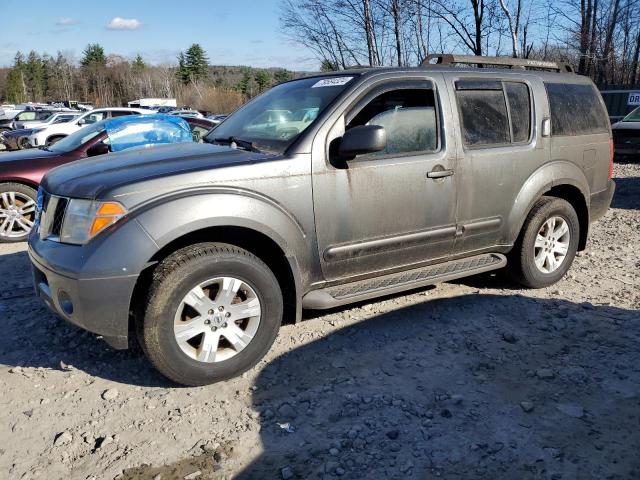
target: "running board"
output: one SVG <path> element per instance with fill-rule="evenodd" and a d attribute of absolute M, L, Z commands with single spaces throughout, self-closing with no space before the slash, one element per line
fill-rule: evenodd
<path fill-rule="evenodd" d="M 430 285 L 497 269 L 504 267 L 507 263 L 505 255 L 494 253 L 490 253 L 446 262 L 410 270 L 312 291 L 306 294 L 302 300 L 302 307 L 308 309 L 326 309 L 372 298 Z"/>

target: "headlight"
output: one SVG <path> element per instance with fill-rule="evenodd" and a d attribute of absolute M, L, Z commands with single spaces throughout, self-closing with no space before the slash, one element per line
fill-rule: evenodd
<path fill-rule="evenodd" d="M 68 204 L 65 212 L 63 224 L 60 233 L 60 242 L 82 245 L 86 243 L 103 230 L 117 222 L 120 218 L 126 214 L 126 209 L 120 204 L 116 202 L 97 202 L 89 200 L 71 199 Z"/>

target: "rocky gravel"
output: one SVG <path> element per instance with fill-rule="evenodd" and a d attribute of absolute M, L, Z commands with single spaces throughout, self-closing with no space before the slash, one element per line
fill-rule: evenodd
<path fill-rule="evenodd" d="M 593 227 L 587 250 L 579 255 L 566 278 L 550 288 L 535 291 L 515 288 L 498 273 L 479 276 L 327 312 L 308 312 L 300 325 L 284 325 L 271 352 L 259 365 L 239 378 L 208 387 L 184 388 L 171 384 L 152 369 L 138 348 L 115 352 L 95 336 L 55 318 L 33 296 L 25 244 L 0 246 L 0 316 L 4 327 L 0 345 L 0 477 L 11 479 L 302 479 L 397 479 L 438 477 L 448 479 L 639 479 L 640 475 L 640 164 L 619 164 L 615 166 L 618 188 L 611 211 Z"/>

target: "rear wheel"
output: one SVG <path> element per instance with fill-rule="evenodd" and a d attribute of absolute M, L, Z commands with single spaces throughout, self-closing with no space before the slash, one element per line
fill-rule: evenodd
<path fill-rule="evenodd" d="M 551 197 L 542 197 L 533 207 L 526 220 L 520 237 L 510 255 L 509 268 L 512 277 L 524 286 L 532 288 L 541 288 L 554 284 L 564 276 L 572 264 L 578 247 L 580 231 L 579 221 L 575 211 L 571 204 L 562 199 Z"/>
<path fill-rule="evenodd" d="M 36 207 L 36 191 L 32 188 L 25 185 L 14 183 L 2 183 L 0 186 L 0 241 L 5 243 L 25 241 L 29 234 L 34 223 Z"/>
<path fill-rule="evenodd" d="M 162 262 L 155 272 L 144 318 L 139 334 L 143 349 L 152 362 L 161 373 L 175 382 L 192 386 L 209 384 L 236 376 L 252 367 L 266 354 L 276 337 L 282 320 L 283 308 L 282 294 L 276 278 L 264 262 L 245 250 L 226 244 L 204 243 L 187 247 L 174 253 Z"/>

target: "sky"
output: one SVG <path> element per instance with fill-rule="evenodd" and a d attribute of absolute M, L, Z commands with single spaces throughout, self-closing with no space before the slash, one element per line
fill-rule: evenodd
<path fill-rule="evenodd" d="M 32 50 L 53 55 L 59 50 L 79 60 L 87 43 L 100 43 L 108 54 L 113 53 L 132 58 L 138 53 L 150 64 L 170 63 L 175 65 L 178 52 L 186 49 L 193 43 L 200 43 L 205 50 L 212 65 L 247 65 L 257 67 L 283 67 L 293 70 L 316 70 L 319 63 L 308 50 L 283 36 L 279 28 L 279 0 L 62 0 L 0 0 L 0 66 L 11 66 L 16 51 L 20 50 L 25 54 Z"/>

